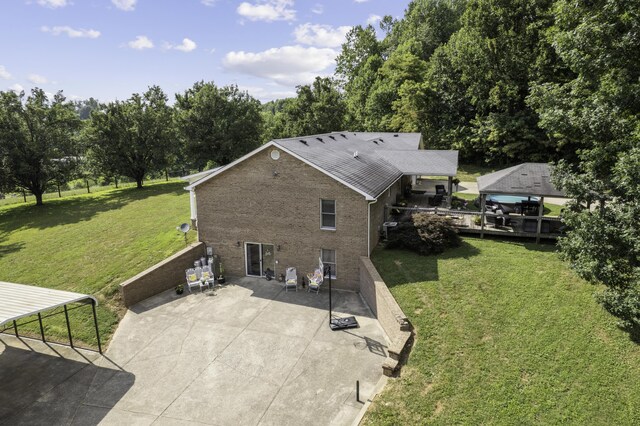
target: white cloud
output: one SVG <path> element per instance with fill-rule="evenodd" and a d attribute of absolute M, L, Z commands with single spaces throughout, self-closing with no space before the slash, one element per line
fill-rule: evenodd
<path fill-rule="evenodd" d="M 173 49 L 185 52 L 190 52 L 196 49 L 197 45 L 194 41 L 188 38 L 184 38 L 181 44 L 177 45 L 173 45 L 168 43 L 164 45 L 166 49 Z"/>
<path fill-rule="evenodd" d="M 273 48 L 258 53 L 239 51 L 234 51 L 227 53 L 223 61 L 224 67 L 229 70 L 268 79 L 285 86 L 304 84 L 309 84 L 319 75 L 329 74 L 328 70 L 334 63 L 337 52 L 329 48 L 304 47 L 296 45 Z"/>
<path fill-rule="evenodd" d="M 137 36 L 135 40 L 129 41 L 127 44 L 130 48 L 138 50 L 149 49 L 153 48 L 154 46 L 153 42 L 146 36 Z"/>
<path fill-rule="evenodd" d="M 206 6 L 214 6 L 217 1 L 218 0 L 201 0 L 201 3 L 205 5 Z"/>
<path fill-rule="evenodd" d="M 296 42 L 309 45 L 323 47 L 339 47 L 345 42 L 346 34 L 350 31 L 351 27 L 347 26 L 333 27 L 329 25 L 325 25 L 307 23 L 298 26 L 294 31 Z"/>
<path fill-rule="evenodd" d="M 42 26 L 40 31 L 50 33 L 53 35 L 57 36 L 64 33 L 71 38 L 97 38 L 101 35 L 100 31 L 92 29 L 74 28 L 67 26 L 53 26 L 55 27 Z"/>
<path fill-rule="evenodd" d="M 370 1 L 368 0 L 353 0 L 357 3 L 364 3 Z"/>
<path fill-rule="evenodd" d="M 133 11 L 137 2 L 137 0 L 111 0 L 111 1 L 118 9 L 126 11 Z"/>
<path fill-rule="evenodd" d="M 5 66 L 0 65 L 0 79 L 8 80 L 12 78 L 12 75 L 7 71 Z"/>
<path fill-rule="evenodd" d="M 31 83 L 36 84 L 44 84 L 48 83 L 48 79 L 44 76 L 32 73 L 28 75 L 28 79 Z"/>
<path fill-rule="evenodd" d="M 240 90 L 249 92 L 249 94 L 255 98 L 259 99 L 261 102 L 265 102 L 277 99 L 287 98 L 296 96 L 296 90 L 271 90 L 263 87 L 255 86 L 249 86 L 239 85 L 238 87 Z"/>
<path fill-rule="evenodd" d="M 370 14 L 366 22 L 367 24 L 374 25 L 382 20 L 382 17 L 378 15 L 374 14 Z"/>
<path fill-rule="evenodd" d="M 237 13 L 246 18 L 252 21 L 263 21 L 270 22 L 283 20 L 284 21 L 290 21 L 295 20 L 296 15 L 296 11 L 292 8 L 294 4 L 294 0 L 258 0 L 257 3 L 242 2 L 237 9 Z"/>
<path fill-rule="evenodd" d="M 21 85 L 16 83 L 10 86 L 9 89 L 17 93 L 24 91 L 24 87 Z"/>
<path fill-rule="evenodd" d="M 324 6 L 322 4 L 318 3 L 314 5 L 314 7 L 310 10 L 315 14 L 319 14 L 317 15 L 323 14 L 324 10 Z"/>
<path fill-rule="evenodd" d="M 66 0 L 37 0 L 37 4 L 41 6 L 51 8 L 53 9 L 67 6 L 70 3 Z"/>

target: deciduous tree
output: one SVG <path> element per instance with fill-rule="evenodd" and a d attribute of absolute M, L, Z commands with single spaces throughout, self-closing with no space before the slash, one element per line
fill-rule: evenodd
<path fill-rule="evenodd" d="M 52 182 L 65 181 L 73 170 L 79 155 L 76 133 L 81 123 L 71 103 L 59 92 L 50 100 L 42 89 L 35 88 L 27 98 L 22 91 L 19 95 L 14 92 L 0 92 L 0 163 L 3 169 L 0 175 L 0 186 L 6 189 L 21 188 L 29 191 L 36 197 L 36 205 L 43 205 L 43 193 Z"/>

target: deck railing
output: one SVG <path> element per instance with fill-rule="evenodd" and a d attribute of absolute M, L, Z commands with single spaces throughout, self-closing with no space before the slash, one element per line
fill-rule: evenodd
<path fill-rule="evenodd" d="M 411 207 L 385 206 L 385 222 L 408 220 L 410 215 L 419 212 L 424 212 L 449 217 L 458 230 L 463 233 L 479 234 L 481 238 L 485 235 L 508 235 L 518 237 L 535 238 L 538 242 L 541 238 L 550 239 L 555 239 L 563 234 L 564 227 L 560 217 L 554 216 L 541 216 L 509 215 L 475 211 L 450 209 L 439 207 L 421 207 L 415 206 Z"/>

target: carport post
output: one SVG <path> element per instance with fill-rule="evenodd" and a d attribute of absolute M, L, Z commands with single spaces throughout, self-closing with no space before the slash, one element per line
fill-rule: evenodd
<path fill-rule="evenodd" d="M 95 300 L 91 299 L 92 308 L 94 320 L 94 324 L 96 333 L 97 341 L 100 355 L 101 354 L 102 354 L 99 331 L 98 326 L 96 311 L 95 304 Z"/>
<path fill-rule="evenodd" d="M 17 325 L 17 324 L 16 320 L 13 320 L 14 331 L 17 338 L 19 338 L 18 330 Z"/>
<path fill-rule="evenodd" d="M 452 183 L 453 178 L 452 176 L 448 176 L 448 208 L 450 209 L 452 205 L 453 195 L 453 181 Z"/>
<path fill-rule="evenodd" d="M 541 231 L 542 219 L 544 211 L 544 197 L 541 197 L 539 202 L 538 215 L 537 224 L 536 243 L 540 243 Z"/>
<path fill-rule="evenodd" d="M 481 197 L 481 231 L 480 235 L 482 239 L 484 236 L 485 219 L 486 203 L 486 194 L 482 194 Z"/>
<path fill-rule="evenodd" d="M 67 328 L 70 345 L 73 349 L 74 346 L 73 345 L 72 333 L 71 332 L 69 318 L 68 313 L 67 306 L 65 303 L 64 308 L 64 310 Z"/>
<path fill-rule="evenodd" d="M 45 342 L 45 338 L 43 326 L 41 314 L 42 313 L 38 312 L 38 318 L 40 329 L 42 341 Z"/>

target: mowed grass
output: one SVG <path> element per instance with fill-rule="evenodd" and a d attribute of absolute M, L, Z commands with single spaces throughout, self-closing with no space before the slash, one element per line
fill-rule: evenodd
<path fill-rule="evenodd" d="M 602 309 L 592 295 L 597 289 L 578 278 L 558 258 L 554 246 L 515 242 L 465 238 L 463 246 L 438 256 L 422 257 L 408 252 L 377 249 L 373 257 L 374 263 L 416 329 L 416 342 L 400 378 L 391 380 L 381 395 L 376 398 L 365 419 L 365 425 L 471 424 L 638 424 L 640 411 L 640 346 L 616 326 L 616 320 Z"/>
<path fill-rule="evenodd" d="M 32 204 L 0 207 L 0 280 L 91 294 L 99 299 L 98 316 L 102 342 L 107 343 L 124 311 L 119 295 L 119 284 L 186 246 L 175 226 L 189 221 L 189 195 L 183 188 L 184 181 L 150 185 L 141 190 L 128 188 L 47 201 L 40 208 Z M 90 305 L 70 312 L 74 343 L 82 342 L 93 347 L 97 346 Z M 68 341 L 64 315 L 58 315 L 44 319 L 46 337 L 64 342 Z M 39 326 L 34 323 L 19 328 L 20 332 L 31 332 L 39 337 Z M 191 231 L 190 242 L 196 237 Z"/>

